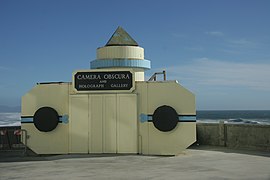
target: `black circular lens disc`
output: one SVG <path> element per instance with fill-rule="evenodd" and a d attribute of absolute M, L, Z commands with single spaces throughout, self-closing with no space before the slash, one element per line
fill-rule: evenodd
<path fill-rule="evenodd" d="M 48 132 L 53 130 L 57 127 L 59 119 L 59 118 L 58 114 L 56 110 L 50 107 L 43 107 L 39 109 L 35 112 L 33 119 L 35 127 L 40 131 L 44 132 Z"/>
<path fill-rule="evenodd" d="M 165 106 L 161 106 L 156 109 L 153 115 L 153 123 L 156 128 L 161 131 L 166 132 L 173 130 L 177 125 L 178 121 L 178 115 L 174 108 L 173 108 L 169 106 L 163 105 Z"/>

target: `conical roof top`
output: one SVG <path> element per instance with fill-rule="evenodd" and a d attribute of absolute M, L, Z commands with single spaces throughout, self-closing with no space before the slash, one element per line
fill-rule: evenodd
<path fill-rule="evenodd" d="M 137 42 L 121 27 L 119 26 L 109 40 L 105 46 L 138 46 Z"/>

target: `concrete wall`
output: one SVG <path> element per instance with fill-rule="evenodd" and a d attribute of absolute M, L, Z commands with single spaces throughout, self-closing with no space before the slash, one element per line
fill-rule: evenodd
<path fill-rule="evenodd" d="M 203 145 L 223 146 L 232 148 L 257 150 L 270 151 L 270 125 L 265 125 L 243 124 L 225 124 L 223 122 L 219 123 L 197 123 L 197 143 Z"/>
<path fill-rule="evenodd" d="M 231 148 L 242 149 L 259 150 L 266 151 L 270 151 L 270 125 L 260 125 L 238 124 L 211 123 L 197 123 L 197 143 L 201 145 L 223 146 Z M 0 135 L 0 150 L 10 149 L 14 149 L 14 144 L 19 144 L 20 136 L 16 136 L 13 132 L 21 127 L 0 127 L 0 131 L 3 130 L 8 130 L 8 133 Z"/>

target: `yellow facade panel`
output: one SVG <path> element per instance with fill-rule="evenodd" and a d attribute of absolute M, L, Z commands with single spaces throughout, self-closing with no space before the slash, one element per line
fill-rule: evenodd
<path fill-rule="evenodd" d="M 59 115 L 61 115 L 68 114 L 68 110 L 69 90 L 69 85 L 70 84 L 66 83 L 57 84 L 41 84 L 37 85 L 22 97 L 22 104 L 21 115 L 24 116 L 33 116 L 37 109 L 38 109 L 45 106 L 52 107 L 57 111 Z"/>
<path fill-rule="evenodd" d="M 103 133 L 103 153 L 116 153 L 117 151 L 117 128 L 116 123 L 117 125 L 117 109 L 116 94 L 112 95 L 105 95 L 103 101 L 103 117 L 104 115 L 103 122 L 103 129 L 102 127 Z"/>
<path fill-rule="evenodd" d="M 91 103 L 90 107 L 91 107 L 90 111 L 89 111 L 91 115 L 90 116 L 91 128 L 89 131 L 90 136 L 91 136 L 89 145 L 91 146 L 91 153 L 102 153 L 103 151 L 103 135 L 102 131 L 103 125 L 103 111 L 102 113 L 103 107 L 103 99 L 102 95 L 96 95 L 94 96 L 90 96 L 90 103 Z"/>
<path fill-rule="evenodd" d="M 69 135 L 70 137 L 69 152 L 72 153 L 88 153 L 88 102 L 88 95 L 81 95 L 77 96 L 70 96 L 70 123 L 69 121 L 70 131 Z"/>
<path fill-rule="evenodd" d="M 162 105 L 168 105 L 174 108 L 179 114 L 192 115 L 196 114 L 195 99 L 195 95 L 174 81 L 165 81 L 163 82 L 151 82 L 147 83 L 148 89 L 148 94 L 147 92 L 148 100 L 148 113 L 151 114 L 155 111 L 155 109 Z"/>
<path fill-rule="evenodd" d="M 118 97 L 117 101 L 118 105 L 118 110 L 117 117 L 118 115 L 117 128 L 117 135 L 118 153 L 136 153 L 138 152 L 137 131 L 137 98 L 136 94 L 119 94 Z"/>
<path fill-rule="evenodd" d="M 35 152 L 35 153 L 40 154 L 67 154 L 68 152 L 68 135 L 69 129 L 68 125 L 62 124 L 58 124 L 58 126 L 53 131 L 49 132 L 41 132 L 37 130 L 33 124 L 28 123 L 22 125 L 22 129 L 26 129 L 27 131 L 27 135 L 29 135 L 29 137 L 27 141 L 27 146 Z"/>
<path fill-rule="evenodd" d="M 136 85 L 136 89 L 135 93 L 137 93 L 138 100 L 137 104 L 138 110 L 137 120 L 138 124 L 138 134 L 139 132 L 138 139 L 139 153 L 144 154 L 148 154 L 148 143 L 149 145 L 148 129 L 149 123 L 141 123 L 140 120 L 140 116 L 141 114 L 145 114 L 147 115 L 148 108 L 147 87 L 147 83 L 143 82 L 137 82 Z"/>
<path fill-rule="evenodd" d="M 169 132 L 162 132 L 155 128 L 153 124 L 149 124 L 149 154 L 154 155 L 176 155 L 180 153 L 193 143 L 196 141 L 196 123 L 194 122 L 179 122 L 176 128 L 173 130 Z"/>

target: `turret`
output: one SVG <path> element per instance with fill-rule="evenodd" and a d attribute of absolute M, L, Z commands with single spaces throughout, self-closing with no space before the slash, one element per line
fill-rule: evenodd
<path fill-rule="evenodd" d="M 135 73 L 135 81 L 144 81 L 144 71 L 150 69 L 151 65 L 149 60 L 144 59 L 144 49 L 138 45 L 138 44 L 122 27 L 118 27 L 105 46 L 97 49 L 97 55 L 96 60 L 91 61 L 91 69 L 96 69 L 113 68 L 111 69 L 124 68 L 133 69 Z"/>

